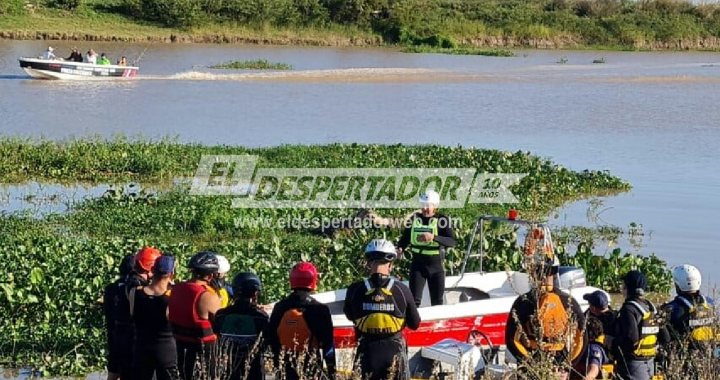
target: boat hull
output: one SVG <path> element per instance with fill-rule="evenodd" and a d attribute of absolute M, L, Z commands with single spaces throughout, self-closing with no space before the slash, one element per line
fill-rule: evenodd
<path fill-rule="evenodd" d="M 20 66 L 26 73 L 34 78 L 50 80 L 96 80 L 119 79 L 127 79 L 135 77 L 140 68 L 133 66 L 105 65 L 94 65 L 89 63 L 54 60 L 48 60 L 29 58 L 19 58 Z"/>

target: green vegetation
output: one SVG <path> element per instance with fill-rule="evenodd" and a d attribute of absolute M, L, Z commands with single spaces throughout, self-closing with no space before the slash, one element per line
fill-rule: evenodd
<path fill-rule="evenodd" d="M 450 216 L 462 219 L 462 226 L 456 230 L 457 248 L 449 251 L 446 262 L 448 271 L 457 273 L 475 217 L 483 214 L 506 215 L 508 208 L 517 208 L 524 219 L 542 219 L 563 203 L 589 196 L 628 191 L 630 185 L 604 171 L 573 171 L 523 151 L 511 152 L 430 145 L 425 146 L 337 144 L 321 146 L 283 146 L 250 149 L 246 147 L 187 145 L 171 141 L 130 141 L 120 138 L 111 141 L 93 140 L 72 140 L 60 142 L 0 139 L 0 183 L 21 183 L 30 178 L 37 181 L 106 183 L 118 186 L 101 197 L 73 205 L 67 213 L 37 217 L 31 213 L 5 214 L 0 217 L 0 272 L 5 274 L 0 286 L 0 308 L 10 317 L 0 319 L 0 361 L 32 366 L 48 374 L 81 374 L 104 365 L 105 345 L 102 311 L 98 302 L 104 286 L 114 280 L 121 257 L 149 244 L 176 255 L 182 264 L 197 250 L 208 249 L 228 256 L 234 272 L 242 269 L 256 272 L 264 281 L 263 303 L 277 301 L 287 292 L 287 272 L 299 260 L 312 260 L 323 274 L 319 291 L 342 287 L 363 276 L 361 251 L 365 244 L 374 237 L 399 238 L 400 230 L 369 228 L 339 230 L 330 236 L 295 226 L 236 226 L 236 218 L 315 218 L 352 217 L 363 210 L 343 209 L 232 209 L 230 196 L 189 196 L 186 179 L 193 176 L 202 154 L 258 154 L 258 167 L 362 168 L 463 167 L 491 173 L 530 173 L 511 188 L 520 204 L 470 204 L 464 208 L 446 210 Z M 648 272 L 654 291 L 668 291 L 667 273 L 664 263 L 655 257 L 624 256 L 618 249 L 607 256 L 594 254 L 595 231 L 557 231 L 556 249 L 564 264 L 584 265 L 590 282 L 616 291 L 619 285 L 612 277 L 632 267 Z M 481 242 L 486 248 L 485 270 L 519 269 L 522 256 L 515 243 L 519 232 L 502 225 L 487 224 L 487 238 Z M 387 216 L 405 216 L 411 209 L 375 210 Z M 407 277 L 408 262 L 400 262 L 395 272 Z M 575 254 L 565 250 L 564 243 L 578 244 Z M 186 268 L 180 268 L 177 279 L 187 278 Z M 140 182 L 140 188 L 126 188 L 127 182 Z"/>
<path fill-rule="evenodd" d="M 263 59 L 259 59 L 257 60 L 235 61 L 231 61 L 211 66 L 211 68 L 218 69 L 243 69 L 266 70 L 292 70 L 292 65 L 285 63 L 277 62 L 279 63 L 273 63 Z"/>
<path fill-rule="evenodd" d="M 491 49 L 482 49 L 469 47 L 447 48 L 439 48 L 426 45 L 421 45 L 417 46 L 410 46 L 402 49 L 402 52 L 411 53 L 436 53 L 460 55 L 476 55 L 498 57 L 515 57 L 515 53 L 509 50 L 505 49 L 489 48 Z"/>
<path fill-rule="evenodd" d="M 703 49 L 720 47 L 720 6 L 713 4 L 694 4 L 688 1 L 670 0 L 651 0 L 639 2 L 627 0 L 510 0 L 402 0 L 391 2 L 384 0 L 305 0 L 298 2 L 283 0 L 221 0 L 209 2 L 178 0 L 31 0 L 32 9 L 27 9 L 22 0 L 7 0 L 0 5 L 0 31 L 17 33 L 20 38 L 28 31 L 46 32 L 59 38 L 63 33 L 81 36 L 88 33 L 105 36 L 111 33 L 123 38 L 144 40 L 148 37 L 160 39 L 187 40 L 225 42 L 238 41 L 268 43 L 308 43 L 330 45 L 346 45 L 387 43 L 405 46 L 425 46 L 448 49 L 462 45 L 508 47 L 607 47 L 627 49 Z"/>

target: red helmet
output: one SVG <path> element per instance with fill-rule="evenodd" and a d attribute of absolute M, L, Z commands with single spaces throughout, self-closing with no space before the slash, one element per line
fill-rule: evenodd
<path fill-rule="evenodd" d="M 290 273 L 290 281 L 291 289 L 300 288 L 306 288 L 312 290 L 316 290 L 318 279 L 318 272 L 315 266 L 309 262 L 300 262 L 293 267 Z"/>
<path fill-rule="evenodd" d="M 151 271 L 153 267 L 156 260 L 162 255 L 160 251 L 153 247 L 144 247 L 136 253 L 135 258 L 136 264 L 141 268 L 146 271 Z"/>

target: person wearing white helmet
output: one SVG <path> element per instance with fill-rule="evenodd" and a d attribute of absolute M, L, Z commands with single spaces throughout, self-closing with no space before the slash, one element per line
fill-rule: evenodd
<path fill-rule="evenodd" d="M 217 277 L 214 278 L 211 285 L 213 289 L 218 295 L 221 301 L 221 307 L 224 308 L 228 306 L 230 300 L 232 299 L 233 295 L 232 287 L 228 284 L 225 278 L 230 270 L 230 263 L 226 257 L 218 254 L 215 254 L 218 260 L 218 264 L 219 268 L 217 273 Z"/>
<path fill-rule="evenodd" d="M 368 278 L 355 282 L 348 287 L 343 310 L 346 317 L 354 323 L 358 344 L 354 362 L 358 367 L 353 369 L 354 373 L 360 372 L 362 378 L 370 380 L 410 380 L 410 374 L 406 342 L 401 332 L 406 328 L 415 330 L 419 327 L 421 320 L 410 290 L 407 286 L 390 275 L 393 263 L 397 258 L 396 248 L 390 241 L 383 239 L 374 239 L 366 246 L 365 257 L 371 274 Z"/>
<path fill-rule="evenodd" d="M 410 252 L 412 256 L 409 283 L 416 305 L 420 307 L 424 288 L 427 281 L 432 306 L 443 304 L 445 285 L 445 274 L 444 261 L 446 250 L 455 246 L 454 232 L 449 217 L 437 212 L 440 204 L 440 196 L 436 191 L 428 190 L 421 195 L 420 200 L 422 208 L 419 213 L 415 213 L 411 219 L 412 225 L 404 230 L 398 244 L 398 254 L 401 255 L 405 252 Z"/>
<path fill-rule="evenodd" d="M 675 343 L 682 343 L 696 349 L 703 347 L 703 342 L 716 340 L 712 325 L 716 322 L 713 316 L 713 306 L 714 302 L 711 298 L 703 296 L 700 292 L 702 277 L 700 271 L 694 266 L 685 264 L 673 268 L 673 278 L 677 295 L 673 300 L 661 307 L 669 314 L 669 331 Z"/>

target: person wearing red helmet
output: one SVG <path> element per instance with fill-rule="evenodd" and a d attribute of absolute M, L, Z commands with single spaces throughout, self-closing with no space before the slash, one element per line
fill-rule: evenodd
<path fill-rule="evenodd" d="M 148 285 L 152 270 L 156 260 L 161 256 L 161 252 L 157 249 L 153 247 L 144 247 L 135 254 L 134 266 L 133 271 L 129 273 L 121 284 L 119 284 L 120 289 L 114 297 L 116 350 L 118 358 L 118 363 L 120 379 L 133 379 L 133 352 L 134 328 L 131 318 L 130 311 L 129 294 L 130 290 L 142 286 Z"/>
<path fill-rule="evenodd" d="M 300 378 L 299 373 L 303 373 L 305 378 L 320 378 L 323 371 L 323 359 L 327 367 L 327 375 L 334 379 L 336 372 L 336 358 L 335 353 L 332 317 L 328 306 L 318 302 L 309 295 L 317 289 L 318 271 L 311 262 L 300 262 L 293 267 L 290 273 L 290 284 L 292 291 L 290 295 L 276 304 L 270 317 L 268 339 L 268 344 L 271 348 L 274 358 L 275 370 L 283 371 L 286 380 L 296 380 Z"/>

